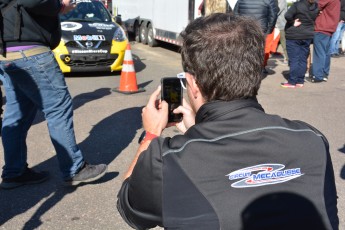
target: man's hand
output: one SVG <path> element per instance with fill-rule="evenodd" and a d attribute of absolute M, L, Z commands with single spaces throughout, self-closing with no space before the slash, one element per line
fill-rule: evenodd
<path fill-rule="evenodd" d="M 299 19 L 297 19 L 299 18 L 295 19 L 294 23 L 294 27 L 297 27 L 301 25 L 301 23 Z"/>
<path fill-rule="evenodd" d="M 183 100 L 183 105 L 180 106 L 173 111 L 175 114 L 182 113 L 183 115 L 183 119 L 181 122 L 177 123 L 176 122 L 176 127 L 183 133 L 185 133 L 189 128 L 195 124 L 195 113 L 188 102 L 184 99 Z"/>
<path fill-rule="evenodd" d="M 156 135 L 160 136 L 162 132 L 167 125 L 168 121 L 168 106 L 167 102 L 163 101 L 161 101 L 157 99 L 160 94 L 161 90 L 161 89 L 160 85 L 151 95 L 149 100 L 147 104 L 142 110 L 142 118 L 143 126 L 146 131 Z"/>
<path fill-rule="evenodd" d="M 71 4 L 71 0 L 62 0 L 61 3 L 63 4 L 63 8 L 61 12 L 59 13 L 65 14 L 69 12 L 75 8 L 76 6 L 76 4 L 74 3 Z"/>

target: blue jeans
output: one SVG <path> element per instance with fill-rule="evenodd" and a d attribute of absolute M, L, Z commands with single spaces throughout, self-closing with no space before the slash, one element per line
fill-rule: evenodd
<path fill-rule="evenodd" d="M 317 32 L 315 32 L 314 35 L 314 42 L 313 40 L 314 47 L 312 68 L 314 77 L 319 80 L 323 80 L 323 78 L 328 76 L 329 75 L 330 65 L 330 60 L 329 47 L 331 38 L 332 37 L 325 34 Z"/>
<path fill-rule="evenodd" d="M 4 115 L 2 130 L 2 139 L 4 151 L 5 164 L 3 168 L 2 178 L 9 178 L 15 177 L 21 174 L 27 166 L 27 152 L 26 139 L 28 131 L 34 119 L 38 109 L 44 112 L 47 122 L 51 140 L 55 148 L 60 168 L 64 179 L 68 179 L 74 176 L 84 162 L 82 154 L 76 143 L 73 125 L 73 114 L 72 101 L 62 73 L 51 51 L 28 57 L 22 54 L 23 58 L 18 59 L 11 61 L 0 61 L 0 78 L 4 85 L 6 98 L 6 107 Z M 40 141 L 40 137 L 37 137 L 37 141 Z"/>
<path fill-rule="evenodd" d="M 288 83 L 293 85 L 298 84 L 304 84 L 304 78 L 307 67 L 307 59 L 310 52 L 310 45 L 312 41 L 312 39 L 306 39 L 304 40 L 286 40 L 286 46 L 289 59 L 290 71 L 288 82 Z"/>
<path fill-rule="evenodd" d="M 339 45 L 342 35 L 345 30 L 345 23 L 343 22 L 339 22 L 339 23 L 336 30 L 333 34 L 330 42 L 330 46 L 329 53 L 332 54 L 339 54 Z"/>

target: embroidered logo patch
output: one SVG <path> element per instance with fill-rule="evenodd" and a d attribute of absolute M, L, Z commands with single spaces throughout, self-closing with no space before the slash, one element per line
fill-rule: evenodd
<path fill-rule="evenodd" d="M 288 181 L 299 177 L 303 175 L 300 168 L 295 168 L 282 170 L 286 167 L 282 164 L 261 164 L 237 170 L 226 175 L 230 181 L 235 180 L 241 180 L 231 184 L 231 187 L 238 188 L 256 187 L 261 186 L 270 185 L 279 183 L 283 183 Z"/>

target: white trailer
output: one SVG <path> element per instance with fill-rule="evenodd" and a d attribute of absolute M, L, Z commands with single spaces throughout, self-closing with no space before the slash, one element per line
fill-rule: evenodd
<path fill-rule="evenodd" d="M 171 43 L 177 45 L 181 45 L 180 42 L 179 35 L 185 28 L 190 21 L 200 16 L 198 13 L 199 6 L 203 0 L 112 0 L 113 12 L 114 16 L 120 16 L 123 23 L 128 32 L 134 34 L 136 41 L 145 44 L 147 44 L 152 47 L 157 45 L 159 40 L 160 41 Z"/>

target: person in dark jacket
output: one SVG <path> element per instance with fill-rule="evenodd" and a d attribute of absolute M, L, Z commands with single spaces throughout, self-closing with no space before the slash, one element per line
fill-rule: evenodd
<path fill-rule="evenodd" d="M 310 45 L 312 42 L 314 34 L 314 22 L 319 12 L 318 11 L 317 3 L 313 0 L 302 0 L 295 3 L 290 7 L 285 15 L 285 18 L 287 21 L 285 28 L 286 43 L 289 60 L 290 71 L 288 81 L 289 82 L 281 83 L 281 87 L 287 88 L 304 87 L 304 79 L 307 68 L 307 61 L 310 51 Z"/>
<path fill-rule="evenodd" d="M 340 0 L 318 0 L 318 6 L 320 13 L 316 19 L 315 23 L 313 43 L 312 73 L 314 75 L 306 79 L 306 80 L 313 83 L 317 83 L 326 82 L 328 79 L 330 67 L 330 56 L 329 49 L 331 37 L 334 32 L 335 32 L 339 22 L 340 16 Z"/>
<path fill-rule="evenodd" d="M 192 21 L 181 35 L 183 43 L 181 50 L 183 73 L 179 77 L 185 76 L 188 99 L 183 101 L 183 106 L 176 108 L 173 112 L 183 114 L 183 120 L 175 125 L 183 134 L 172 137 L 161 137 L 162 132 L 168 126 L 168 104 L 164 101 L 156 101 L 161 91 L 160 87 L 152 94 L 147 104 L 142 110 L 142 120 L 146 135 L 140 145 L 133 161 L 125 175 L 125 179 L 118 194 L 117 208 L 124 220 L 134 229 L 146 229 L 161 226 L 167 229 L 279 229 L 337 229 L 339 222 L 337 214 L 337 197 L 332 164 L 327 140 L 319 131 L 304 122 L 285 119 L 275 115 L 266 114 L 256 98 L 262 79 L 261 75 L 264 47 L 264 35 L 258 23 L 250 18 L 218 13 Z M 253 222 L 259 224 L 253 228 L 249 228 Z"/>
<path fill-rule="evenodd" d="M 235 15 L 251 17 L 259 22 L 261 26 L 263 32 L 266 36 L 270 35 L 272 38 L 267 40 L 265 48 L 264 60 L 263 65 L 263 71 L 266 75 L 268 72 L 266 68 L 267 63 L 270 55 L 271 50 L 270 48 L 270 44 L 273 38 L 273 31 L 275 27 L 278 15 L 279 9 L 277 0 L 238 0 L 235 6 L 234 13 Z"/>
<path fill-rule="evenodd" d="M 81 151 L 76 143 L 73 125 L 73 115 L 72 100 L 65 82 L 64 77 L 57 63 L 51 50 L 59 44 L 61 37 L 61 30 L 59 18 L 59 13 L 65 13 L 74 8 L 75 4 L 70 4 L 70 0 L 11 0 L 1 0 L 2 18 L 1 34 L 0 77 L 4 87 L 6 96 L 6 105 L 2 128 L 2 142 L 4 150 L 4 163 L 0 188 L 7 189 L 12 189 L 22 185 L 40 183 L 48 179 L 48 172 L 38 172 L 28 167 L 26 139 L 28 132 L 38 109 L 43 112 L 47 121 L 51 140 L 55 148 L 61 172 L 66 185 L 75 185 L 96 180 L 105 174 L 107 168 L 106 164 L 92 165 L 86 163 Z"/>
<path fill-rule="evenodd" d="M 345 0 L 341 0 L 341 5 L 340 20 L 339 22 L 336 30 L 332 36 L 330 43 L 329 54 L 330 52 L 331 57 L 339 57 L 339 44 L 345 30 Z"/>

